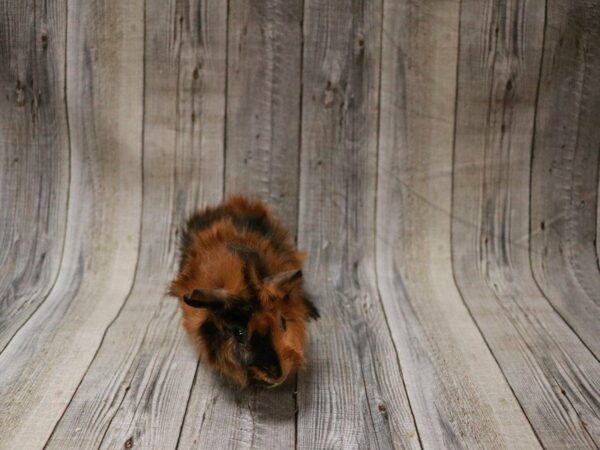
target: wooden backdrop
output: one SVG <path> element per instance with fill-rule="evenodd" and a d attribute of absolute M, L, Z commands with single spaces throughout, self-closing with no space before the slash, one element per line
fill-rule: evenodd
<path fill-rule="evenodd" d="M 597 448 L 600 444 L 600 215 L 598 211 L 600 140 L 600 0 L 0 0 L 0 449 L 156 448 L 160 449 L 283 448 Z M 250 194 L 270 201 L 310 256 L 306 273 L 323 318 L 311 326 L 310 367 L 278 390 L 240 392 L 231 389 L 200 365 L 180 326 L 176 302 L 163 294 L 176 268 L 177 228 L 191 211 L 234 193 Z"/>

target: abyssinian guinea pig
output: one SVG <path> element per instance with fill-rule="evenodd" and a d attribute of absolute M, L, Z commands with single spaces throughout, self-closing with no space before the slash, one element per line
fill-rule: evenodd
<path fill-rule="evenodd" d="M 200 211 L 191 216 L 181 234 L 181 257 L 179 271 L 170 286 L 170 293 L 178 298 L 183 315 L 182 324 L 198 350 L 201 360 L 241 386 L 252 382 L 271 387 L 281 384 L 288 376 L 304 366 L 308 320 L 319 318 L 319 312 L 303 290 L 302 266 L 305 255 L 296 249 L 280 221 L 273 216 L 268 206 L 259 201 L 251 201 L 241 197 L 232 197 L 223 204 Z"/>

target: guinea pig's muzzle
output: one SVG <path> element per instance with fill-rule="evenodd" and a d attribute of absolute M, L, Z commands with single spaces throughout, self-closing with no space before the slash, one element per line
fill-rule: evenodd
<path fill-rule="evenodd" d="M 258 385 L 265 387 L 274 387 L 279 385 L 284 382 L 287 377 L 287 374 L 282 374 L 281 366 L 258 367 L 254 366 L 250 366 L 249 371 L 250 378 Z"/>

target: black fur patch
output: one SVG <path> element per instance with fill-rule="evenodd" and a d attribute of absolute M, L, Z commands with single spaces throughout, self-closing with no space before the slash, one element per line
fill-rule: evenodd
<path fill-rule="evenodd" d="M 250 265 L 248 261 L 245 261 L 243 268 L 243 276 L 245 285 L 247 290 L 250 297 L 250 301 L 256 302 L 258 299 L 258 291 L 256 287 L 253 282 L 251 274 L 251 269 Z"/>
<path fill-rule="evenodd" d="M 309 318 L 316 320 L 320 318 L 320 314 L 317 308 L 311 300 L 305 295 L 302 295 L 302 300 L 306 307 L 308 311 Z"/>
<path fill-rule="evenodd" d="M 251 314 L 258 309 L 256 304 L 243 299 L 236 299 L 231 301 L 229 305 L 218 313 L 218 316 L 230 325 L 234 325 L 243 327 L 247 327 Z"/>
<path fill-rule="evenodd" d="M 258 251 L 250 247 L 235 243 L 228 245 L 228 249 L 239 256 L 243 261 L 242 273 L 249 297 L 248 301 L 253 304 L 254 310 L 260 310 L 260 301 L 258 298 L 258 289 L 253 280 L 252 273 L 253 270 L 259 280 L 265 278 L 268 274 L 267 268 Z"/>
<path fill-rule="evenodd" d="M 250 257 L 254 257 L 258 256 L 257 250 L 246 245 L 241 244 L 237 243 L 232 243 L 228 245 L 228 250 L 233 253 L 239 255 L 241 258 L 246 259 Z"/>
<path fill-rule="evenodd" d="M 258 233 L 266 237 L 270 237 L 273 233 L 273 229 L 266 216 L 264 215 L 249 214 L 244 216 L 240 215 L 233 215 L 233 221 L 234 225 L 239 231 L 248 230 Z"/>
<path fill-rule="evenodd" d="M 274 228 L 267 215 L 261 214 L 252 214 L 242 215 L 236 214 L 232 216 L 234 226 L 241 232 L 248 231 L 253 232 L 269 239 L 272 246 L 277 252 L 289 252 L 293 250 L 291 248 L 286 242 L 287 233 L 279 228 Z"/>
<path fill-rule="evenodd" d="M 209 362 L 214 363 L 216 360 L 221 347 L 225 340 L 225 337 L 216 325 L 213 320 L 208 319 L 199 327 L 199 333 L 203 340 L 208 354 Z"/>
<path fill-rule="evenodd" d="M 203 211 L 199 211 L 193 214 L 187 221 L 185 226 L 183 227 L 180 239 L 180 271 L 188 258 L 187 250 L 188 251 L 192 244 L 194 235 L 199 232 L 210 227 L 216 222 L 226 217 L 226 213 L 225 208 L 221 207 L 216 208 L 209 208 Z"/>
<path fill-rule="evenodd" d="M 251 232 L 259 234 L 269 239 L 273 248 L 277 251 L 285 253 L 293 253 L 293 248 L 286 242 L 287 233 L 279 227 L 274 227 L 266 214 L 242 214 L 236 211 L 232 210 L 227 206 L 222 205 L 215 208 L 210 208 L 194 213 L 188 220 L 183 228 L 180 240 L 180 271 L 188 257 L 187 250 L 191 245 L 195 234 L 203 230 L 208 228 L 218 221 L 229 218 L 237 230 L 241 232 Z"/>
<path fill-rule="evenodd" d="M 253 353 L 253 359 L 250 365 L 256 367 L 275 379 L 281 377 L 282 372 L 279 358 L 273 346 L 270 332 L 266 335 L 255 332 L 251 337 L 250 342 Z"/>
<path fill-rule="evenodd" d="M 269 275 L 268 270 L 261 256 L 257 250 L 241 244 L 234 243 L 228 245 L 228 249 L 233 253 L 237 254 L 245 263 L 244 271 L 251 269 L 249 268 L 251 264 L 258 278 L 262 279 Z M 249 279 L 249 273 L 244 272 L 244 277 Z"/>

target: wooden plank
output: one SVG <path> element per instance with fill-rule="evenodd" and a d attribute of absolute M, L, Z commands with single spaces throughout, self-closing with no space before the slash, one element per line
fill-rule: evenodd
<path fill-rule="evenodd" d="M 455 275 L 464 299 L 542 444 L 547 448 L 595 448 L 599 442 L 598 393 L 600 389 L 600 367 L 598 362 L 552 308 L 537 287 L 532 276 L 528 250 L 530 165 L 535 105 L 543 42 L 544 12 L 540 2 L 516 2 L 504 4 L 474 1 L 463 2 L 461 12 L 460 62 L 455 143 L 452 246 Z"/>
<path fill-rule="evenodd" d="M 4 2 L 0 7 L 0 98 L 0 209 L 0 307 L 0 352 L 47 295 L 58 275 L 64 242 L 69 176 L 68 170 L 69 152 L 68 126 L 63 93 L 65 78 L 65 2 L 54 2 L 47 5 L 31 0 L 16 3 Z"/>
<path fill-rule="evenodd" d="M 293 448 L 295 436 L 293 392 L 295 380 L 290 378 L 284 385 L 272 390 L 239 390 L 223 380 L 219 379 L 204 366 L 200 365 L 190 400 L 179 444 L 179 448 L 219 448 L 228 449 L 251 448 L 259 449 L 268 448 Z"/>
<path fill-rule="evenodd" d="M 573 2 L 556 0 L 548 2 L 548 19 L 536 123 L 535 144 L 533 155 L 531 220 L 532 238 L 531 259 L 535 277 L 541 288 L 558 312 L 591 350 L 600 359 L 600 277 L 595 246 L 596 232 L 598 173 L 600 161 L 600 129 L 597 124 L 600 113 L 600 90 L 597 83 L 600 78 L 600 9 L 595 2 Z"/>
<path fill-rule="evenodd" d="M 382 5 L 381 1 L 334 2 L 307 0 L 305 4 L 300 198 L 299 245 L 309 253 L 307 277 L 323 317 L 312 327 L 312 342 L 309 353 L 310 364 L 306 372 L 299 375 L 298 389 L 297 448 L 421 448 L 404 387 L 401 369 L 381 305 L 375 273 L 375 215 L 380 52 L 382 27 Z"/>
<path fill-rule="evenodd" d="M 300 86 L 300 51 L 302 10 L 300 1 L 269 0 L 265 1 L 233 1 L 229 3 L 228 16 L 227 135 L 225 194 L 241 193 L 263 199 L 272 205 L 277 215 L 283 219 L 294 236 L 297 224 L 298 175 L 297 171 Z M 183 448 L 293 448 L 295 443 L 295 377 L 274 390 L 240 391 L 216 379 L 202 366 L 198 372 L 179 444 Z"/>
<path fill-rule="evenodd" d="M 0 356 L 0 428 L 2 432 L 1 448 L 41 448 L 67 405 L 101 342 L 105 330 L 120 308 L 131 286 L 138 251 L 141 204 L 142 58 L 142 2 L 107 1 L 93 5 L 81 3 L 69 5 L 67 23 L 67 104 L 71 129 L 71 179 L 64 259 L 56 284 L 46 300 L 15 336 Z"/>
<path fill-rule="evenodd" d="M 48 448 L 176 448 L 197 366 L 197 356 L 180 326 L 180 313 L 176 300 L 164 295 L 166 284 L 174 274 L 178 263 L 176 231 L 193 209 L 221 200 L 223 188 L 224 101 L 225 83 L 226 4 L 220 1 L 194 2 L 187 5 L 174 1 L 166 7 L 163 1 L 146 1 L 144 147 L 144 187 L 142 233 L 139 261 L 133 288 L 127 302 L 105 336 L 103 344 L 49 442 Z M 200 383 L 206 374 L 197 376 Z"/>
<path fill-rule="evenodd" d="M 227 86 L 227 146 L 226 168 L 228 193 L 242 193 L 255 195 L 267 201 L 277 210 L 287 226 L 295 233 L 297 224 L 297 211 L 300 96 L 302 21 L 302 0 L 232 0 L 229 4 Z"/>
<path fill-rule="evenodd" d="M 528 422 L 462 301 L 453 279 L 450 243 L 451 214 L 452 157 L 458 36 L 459 1 L 449 0 L 433 4 L 385 1 L 379 148 L 379 169 L 377 199 L 377 264 L 379 284 L 384 305 L 403 369 L 408 393 L 423 446 L 427 448 L 535 448 L 539 446 Z M 457 166 L 458 172 L 474 168 Z"/>

